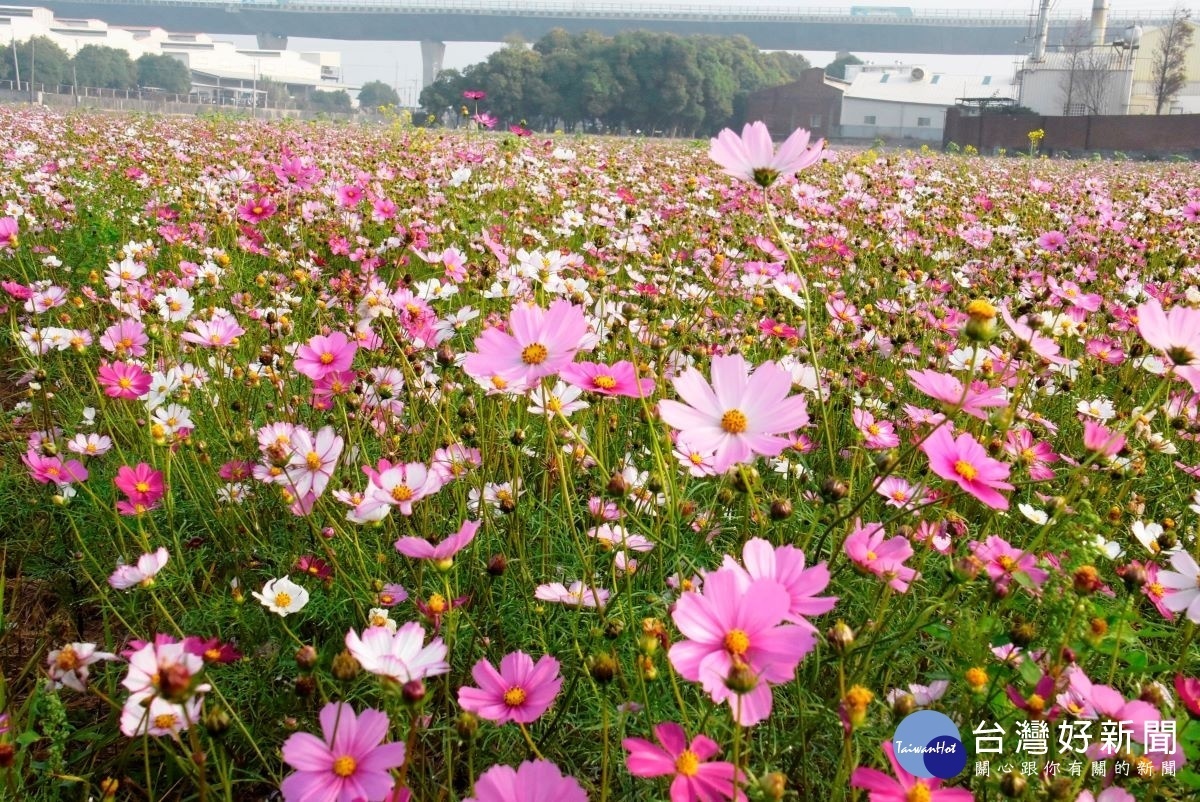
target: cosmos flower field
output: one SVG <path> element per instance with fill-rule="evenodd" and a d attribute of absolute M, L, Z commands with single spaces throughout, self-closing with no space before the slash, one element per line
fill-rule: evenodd
<path fill-rule="evenodd" d="M 0 109 L 0 475 L 0 663 L 0 797 L 27 800 L 720 800 L 1192 800 L 1200 793 L 1200 570 L 1195 529 L 1200 505 L 1200 190 L 1193 164 L 1059 161 L 822 148 L 800 134 L 774 149 L 756 126 L 707 143 L 81 115 Z M 892 743 L 901 722 L 922 709 L 946 714 L 966 751 L 956 771 L 924 777 Z"/>

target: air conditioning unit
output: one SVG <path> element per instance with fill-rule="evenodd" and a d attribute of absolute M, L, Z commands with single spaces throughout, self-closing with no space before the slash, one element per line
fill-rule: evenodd
<path fill-rule="evenodd" d="M 919 67 L 913 67 L 910 74 L 913 81 L 920 81 L 924 80 L 926 76 L 926 72 L 925 68 L 917 66 Z"/>

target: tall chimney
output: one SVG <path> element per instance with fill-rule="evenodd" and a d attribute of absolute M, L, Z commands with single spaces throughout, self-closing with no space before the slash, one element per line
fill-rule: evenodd
<path fill-rule="evenodd" d="M 1037 22 L 1037 32 L 1033 51 L 1031 55 L 1030 62 L 1044 62 L 1049 30 L 1049 13 L 1051 0 L 1041 0 Z"/>
<path fill-rule="evenodd" d="M 1091 23 L 1091 44 L 1094 46 L 1100 46 L 1105 43 L 1107 20 L 1107 16 L 1109 4 L 1108 0 L 1093 0 L 1093 5 Z"/>

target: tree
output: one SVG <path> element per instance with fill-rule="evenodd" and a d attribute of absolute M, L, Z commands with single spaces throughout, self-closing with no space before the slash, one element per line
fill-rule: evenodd
<path fill-rule="evenodd" d="M 4 53 L 0 57 L 0 80 L 16 80 L 18 70 L 21 81 L 54 86 L 69 82 L 70 70 L 70 58 L 66 51 L 48 38 L 39 36 L 6 48 Z M 16 69 L 13 63 L 15 49 Z"/>
<path fill-rule="evenodd" d="M 90 44 L 81 48 L 72 60 L 77 86 L 116 89 L 130 89 L 137 87 L 137 70 L 126 51 L 104 46 Z"/>
<path fill-rule="evenodd" d="M 825 67 L 825 74 L 834 78 L 845 80 L 847 67 L 853 65 L 860 65 L 864 63 L 861 59 L 851 53 L 838 56 Z"/>
<path fill-rule="evenodd" d="M 360 109 L 375 109 L 386 106 L 400 106 L 400 97 L 395 89 L 381 81 L 376 80 L 365 83 L 361 88 L 358 97 Z"/>
<path fill-rule="evenodd" d="M 180 61 L 168 55 L 143 54 L 135 63 L 138 86 L 145 88 L 156 88 L 176 94 L 187 94 L 191 87 L 191 76 L 188 67 Z"/>
<path fill-rule="evenodd" d="M 1069 30 L 1064 41 L 1065 53 L 1063 62 L 1064 70 L 1060 80 L 1060 89 L 1063 100 L 1063 113 L 1068 116 L 1081 113 L 1088 115 L 1098 115 L 1111 112 L 1110 102 L 1116 98 L 1113 90 L 1117 88 L 1114 80 L 1121 56 L 1111 47 L 1093 45 L 1089 26 L 1085 23 L 1078 23 Z"/>
<path fill-rule="evenodd" d="M 1192 45 L 1194 30 L 1191 20 L 1191 11 L 1178 4 L 1173 10 L 1167 24 L 1160 29 L 1158 42 L 1151 55 L 1151 82 L 1156 105 L 1156 114 L 1162 114 L 1163 110 L 1185 85 L 1188 78 L 1186 68 L 1187 53 Z"/>
<path fill-rule="evenodd" d="M 353 109 L 351 98 L 345 90 L 330 91 L 324 90 L 314 90 L 309 97 L 309 105 L 312 110 L 331 112 L 349 112 Z"/>

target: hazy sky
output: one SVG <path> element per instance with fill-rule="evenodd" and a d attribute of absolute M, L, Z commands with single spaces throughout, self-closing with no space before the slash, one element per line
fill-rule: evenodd
<path fill-rule="evenodd" d="M 414 104 L 420 90 L 421 64 L 419 45 L 415 42 L 351 42 L 332 40 L 290 38 L 288 48 L 294 50 L 332 50 L 342 52 L 343 76 L 345 83 L 357 86 L 371 80 L 380 80 L 395 86 L 405 104 Z M 745 0 L 744 5 L 803 7 L 848 7 L 852 5 L 897 5 L 921 8 L 996 10 L 1035 14 L 1039 4 L 1038 0 L 846 0 Z M 919 56 L 883 53 L 859 54 L 865 60 L 881 63 L 897 60 L 918 61 L 934 70 L 946 72 L 989 73 L 1013 68 L 1012 56 Z M 447 42 L 443 68 L 462 69 L 485 58 L 502 45 L 498 43 Z M 1144 0 L 1140 3 L 1127 0 L 1110 0 L 1114 11 L 1132 11 L 1142 8 L 1165 8 L 1174 4 L 1174 0 Z M 1054 0 L 1051 7 L 1053 12 L 1089 15 L 1093 0 Z M 742 5 L 735 0 L 649 0 L 653 5 L 712 6 L 728 7 Z M 254 36 L 219 35 L 215 38 L 233 41 L 242 47 L 256 47 Z M 822 66 L 834 57 L 831 52 L 803 52 L 815 66 Z"/>

